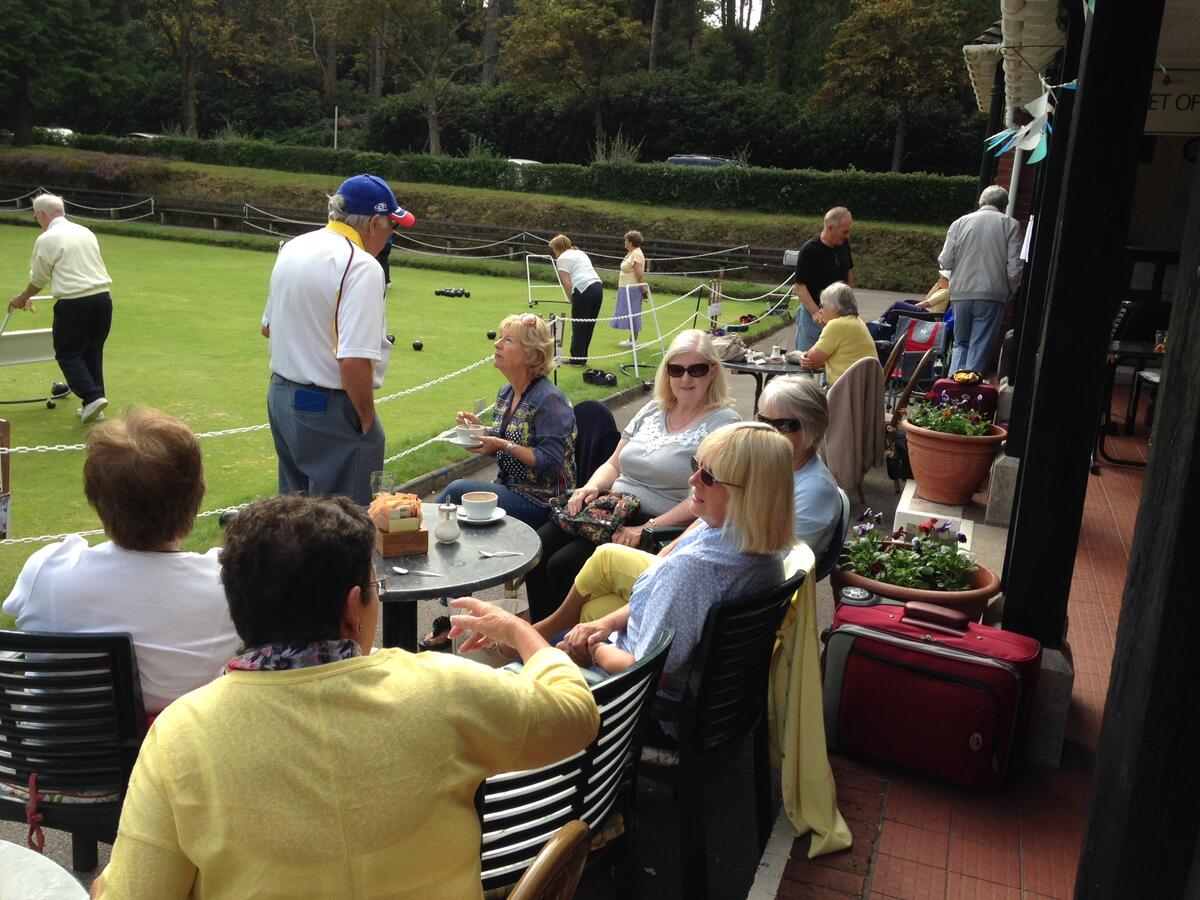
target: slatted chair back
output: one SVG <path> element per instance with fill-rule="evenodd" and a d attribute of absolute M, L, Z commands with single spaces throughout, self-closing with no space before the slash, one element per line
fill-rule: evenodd
<path fill-rule="evenodd" d="M 793 595 L 808 573 L 801 571 L 770 589 L 719 603 L 709 609 L 700 641 L 694 653 L 678 716 L 680 748 L 709 754 L 740 743 L 741 739 L 753 730 L 765 710 L 767 678 L 776 631 Z"/>
<path fill-rule="evenodd" d="M 739 751 L 746 736 L 753 733 L 753 785 L 759 851 L 764 849 L 771 830 L 770 771 L 766 714 L 768 673 L 777 632 L 792 599 L 807 574 L 803 569 L 768 590 L 721 602 L 709 609 L 699 644 L 692 655 L 684 694 L 679 702 L 656 701 L 653 715 L 662 721 L 675 723 L 678 734 L 678 763 L 670 766 L 644 765 L 641 771 L 650 778 L 674 785 L 680 808 L 680 847 L 682 895 L 692 900 L 704 900 L 708 890 L 705 792 L 708 778 Z"/>
<path fill-rule="evenodd" d="M 36 833 L 35 824 L 71 832 L 75 868 L 95 868 L 96 840 L 114 841 L 124 794 L 145 730 L 145 717 L 133 644 L 128 634 L 58 634 L 0 631 L 0 818 L 31 822 L 31 841 Z M 37 794 L 37 802 L 27 811 L 31 793 Z"/>
<path fill-rule="evenodd" d="M 498 775 L 486 780 L 482 789 L 481 811 L 482 831 L 482 880 L 484 891 L 515 883 L 545 845 L 564 824 L 579 818 L 596 834 L 619 801 L 636 769 L 629 764 L 642 721 L 656 692 L 674 632 L 668 628 L 652 651 L 631 667 L 592 686 L 601 721 L 597 737 L 587 748 L 557 763 L 539 769 Z"/>

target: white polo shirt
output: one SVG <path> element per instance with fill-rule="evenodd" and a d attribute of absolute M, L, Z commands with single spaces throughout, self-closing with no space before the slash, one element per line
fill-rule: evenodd
<path fill-rule="evenodd" d="M 280 249 L 273 271 L 262 324 L 270 328 L 270 370 L 292 381 L 332 389 L 342 388 L 338 360 L 354 358 L 374 361 L 374 388 L 380 388 L 392 346 L 386 341 L 385 281 L 381 265 L 363 248 L 357 231 L 339 222 L 330 222 L 326 228 L 295 237 Z"/>
<path fill-rule="evenodd" d="M 49 282 L 51 295 L 60 300 L 86 297 L 108 290 L 113 284 L 101 257 L 96 237 L 88 228 L 70 221 L 61 215 L 50 221 L 46 228 L 36 240 L 31 261 L 29 282 L 41 289 Z"/>

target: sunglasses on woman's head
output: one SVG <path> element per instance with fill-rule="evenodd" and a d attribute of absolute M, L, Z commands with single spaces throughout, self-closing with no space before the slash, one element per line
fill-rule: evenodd
<path fill-rule="evenodd" d="M 681 378 L 685 373 L 694 378 L 701 378 L 707 375 L 711 368 L 711 364 L 707 363 L 699 363 L 686 366 L 677 364 L 669 364 L 666 366 L 669 376 L 675 378 Z"/>
<path fill-rule="evenodd" d="M 782 433 L 795 433 L 802 430 L 802 425 L 799 420 L 791 418 L 770 418 L 757 413 L 755 417 L 757 422 L 765 424 L 773 428 Z"/>
<path fill-rule="evenodd" d="M 690 461 L 691 469 L 693 473 L 699 472 L 702 483 L 707 487 L 711 487 L 715 484 L 720 484 L 729 487 L 741 487 L 741 485 L 718 480 L 710 469 L 701 465 L 695 456 L 691 456 Z"/>
<path fill-rule="evenodd" d="M 532 314 L 523 314 L 520 319 L 520 324 L 527 326 L 531 326 L 536 324 L 538 320 L 538 317 Z"/>

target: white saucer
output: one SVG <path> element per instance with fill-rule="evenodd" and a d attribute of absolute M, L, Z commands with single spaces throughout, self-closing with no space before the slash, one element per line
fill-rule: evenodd
<path fill-rule="evenodd" d="M 460 523 L 475 526 L 490 525 L 503 519 L 506 515 L 506 511 L 502 508 L 498 507 L 492 510 L 490 517 L 486 519 L 472 519 L 467 516 L 465 510 L 459 507 L 457 511 L 457 518 Z"/>
<path fill-rule="evenodd" d="M 447 442 L 459 447 L 476 449 L 482 447 L 482 442 L 475 440 L 464 440 L 456 436 L 445 439 Z"/>

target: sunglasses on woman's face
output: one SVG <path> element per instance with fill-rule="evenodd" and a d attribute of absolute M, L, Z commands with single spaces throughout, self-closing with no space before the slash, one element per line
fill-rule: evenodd
<path fill-rule="evenodd" d="M 699 363 L 686 366 L 677 364 L 668 364 L 666 368 L 670 377 L 675 378 L 681 378 L 685 373 L 690 376 L 697 379 L 704 377 L 708 374 L 711 368 L 711 364 L 707 363 Z"/>
<path fill-rule="evenodd" d="M 757 413 L 755 417 L 757 422 L 765 424 L 775 429 L 781 433 L 795 433 L 802 431 L 802 425 L 799 420 L 791 418 L 770 418 Z"/>
<path fill-rule="evenodd" d="M 717 479 L 710 469 L 701 465 L 695 456 L 691 456 L 690 461 L 691 469 L 693 473 L 699 472 L 702 483 L 707 487 L 711 487 L 716 484 L 720 484 L 729 487 L 742 487 L 739 485 Z"/>

